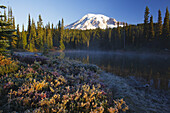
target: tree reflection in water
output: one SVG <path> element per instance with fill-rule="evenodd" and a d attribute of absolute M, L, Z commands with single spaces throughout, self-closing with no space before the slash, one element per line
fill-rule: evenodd
<path fill-rule="evenodd" d="M 165 56 L 161 55 L 156 55 L 140 54 L 136 54 L 124 53 L 126 54 L 118 53 L 97 52 L 79 51 L 69 51 L 65 52 L 65 57 L 69 57 L 71 59 L 79 60 L 83 62 L 84 63 L 90 63 L 98 65 L 101 68 L 107 72 L 109 72 L 123 77 L 134 76 L 135 76 L 136 79 L 141 79 L 141 78 L 147 81 L 147 83 L 151 85 L 153 87 L 159 89 L 169 89 L 170 87 L 170 59 L 169 55 Z"/>

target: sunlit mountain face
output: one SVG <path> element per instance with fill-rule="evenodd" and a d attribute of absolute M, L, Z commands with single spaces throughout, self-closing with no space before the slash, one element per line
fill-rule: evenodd
<path fill-rule="evenodd" d="M 100 14 L 88 14 L 84 16 L 79 20 L 78 20 L 75 22 L 69 25 L 67 25 L 66 24 L 65 29 L 80 29 L 82 30 L 91 29 L 102 28 L 100 29 L 113 28 L 118 27 L 118 21 L 116 19 L 108 17 L 104 15 Z M 123 22 L 119 22 L 119 26 L 123 26 Z"/>

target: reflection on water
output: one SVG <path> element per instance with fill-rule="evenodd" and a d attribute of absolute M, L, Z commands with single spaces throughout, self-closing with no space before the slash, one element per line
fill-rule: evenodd
<path fill-rule="evenodd" d="M 77 51 L 68 51 L 64 53 L 65 57 L 69 57 L 70 59 L 74 59 L 82 61 L 84 63 L 90 63 L 98 65 L 101 68 L 107 72 L 108 72 L 124 77 L 130 76 L 134 76 L 139 79 L 143 78 L 144 79 L 148 82 L 147 83 L 156 88 L 161 89 L 170 89 L 170 59 L 169 55 L 167 56 L 150 55 L 144 54 L 132 54 L 128 53 L 124 54 L 120 53 L 97 52 Z M 61 55 L 63 58 L 63 53 Z"/>

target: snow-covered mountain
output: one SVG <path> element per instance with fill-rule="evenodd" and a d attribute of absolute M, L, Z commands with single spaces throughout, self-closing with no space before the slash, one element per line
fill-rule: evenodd
<path fill-rule="evenodd" d="M 117 27 L 117 22 L 119 21 L 117 21 L 113 18 L 111 18 L 101 14 L 88 14 L 84 16 L 79 20 L 69 25 L 67 25 L 66 24 L 65 29 L 79 29 L 83 30 L 90 29 L 94 29 L 98 28 L 98 27 L 102 29 L 111 28 Z M 123 22 L 119 22 L 119 25 L 122 26 L 123 26 Z"/>

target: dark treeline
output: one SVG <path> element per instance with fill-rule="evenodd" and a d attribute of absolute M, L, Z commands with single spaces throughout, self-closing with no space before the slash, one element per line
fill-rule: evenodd
<path fill-rule="evenodd" d="M 72 30 L 66 29 L 65 31 L 64 40 L 66 48 L 71 49 L 69 48 L 76 49 L 93 49 L 108 50 L 127 49 L 131 49 L 129 50 L 136 49 L 145 49 L 147 48 L 152 50 L 159 49 L 157 50 L 164 49 L 170 49 L 169 43 L 170 41 L 170 31 L 169 27 L 170 25 L 169 20 L 170 22 L 168 9 L 167 7 L 165 17 L 163 23 L 160 9 L 158 12 L 158 21 L 157 23 L 153 23 L 153 17 L 152 15 L 149 17 L 150 12 L 148 7 L 146 7 L 145 12 L 144 19 L 144 23 L 142 24 L 133 25 L 129 25 L 126 23 L 124 23 L 124 27 L 119 27 L 119 22 L 118 24 L 118 28 L 112 28 L 114 29 L 109 28 L 104 30 L 105 29 L 96 28 L 98 29 L 92 30 Z"/>
<path fill-rule="evenodd" d="M 116 28 L 110 29 L 112 28 L 102 29 L 98 28 L 93 30 L 84 30 L 68 29 L 64 29 L 64 20 L 60 21 L 59 22 L 57 26 L 53 26 L 55 25 L 49 23 L 45 26 L 43 25 L 43 21 L 41 17 L 41 15 L 39 15 L 39 19 L 37 23 L 34 22 L 34 19 L 31 19 L 30 14 L 28 17 L 28 25 L 27 30 L 24 30 L 24 25 L 22 26 L 22 30 L 20 33 L 19 26 L 18 24 L 17 26 L 17 30 L 16 35 L 19 37 L 15 38 L 13 36 L 12 47 L 18 49 L 24 49 L 30 51 L 41 51 L 45 49 L 51 49 L 55 47 L 62 50 L 67 49 L 76 49 L 99 50 L 117 50 L 126 49 L 130 50 L 147 49 L 153 50 L 170 49 L 169 43 L 170 41 L 170 21 L 168 8 L 167 7 L 163 23 L 162 21 L 162 17 L 160 9 L 158 12 L 158 19 L 157 23 L 153 23 L 153 18 L 152 14 L 150 17 L 149 7 L 146 7 L 144 17 L 144 23 L 135 25 L 129 25 L 126 23 L 124 23 L 124 27 L 120 27 L 118 21 L 118 27 Z M 13 23 L 11 27 L 15 30 L 15 21 L 14 16 L 11 20 L 7 19 L 5 20 L 4 18 L 4 21 L 10 21 Z M 8 17 L 12 16 L 12 11 L 10 8 L 8 11 Z M 6 14 L 6 10 L 4 14 L 5 16 Z"/>

